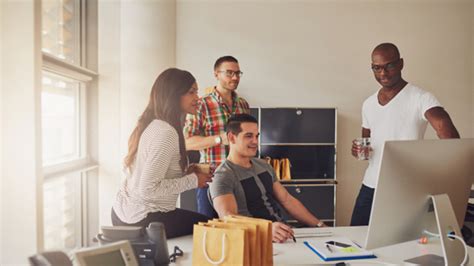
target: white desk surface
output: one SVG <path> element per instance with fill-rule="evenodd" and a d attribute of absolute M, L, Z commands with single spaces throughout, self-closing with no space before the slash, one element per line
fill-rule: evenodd
<path fill-rule="evenodd" d="M 287 265 L 310 264 L 314 265 L 319 264 L 334 264 L 337 262 L 324 262 L 314 253 L 305 246 L 303 240 L 312 240 L 316 239 L 324 240 L 336 236 L 344 236 L 356 242 L 357 244 L 364 245 L 367 231 L 367 226 L 360 226 L 358 227 L 339 227 L 315 228 L 315 230 L 333 232 L 332 237 L 302 238 L 297 238 L 297 243 L 290 241 L 281 244 L 277 243 L 273 243 L 274 255 L 274 265 Z M 378 258 L 363 260 L 352 260 L 345 262 L 349 265 L 403 265 L 404 260 L 426 254 L 435 254 L 443 256 L 439 240 L 430 240 L 429 244 L 419 244 L 416 240 L 372 250 Z M 173 251 L 175 245 L 185 252 L 183 257 L 179 257 L 174 265 L 192 265 L 192 236 L 185 236 L 168 240 L 168 244 L 170 255 Z M 469 255 L 471 259 L 469 265 L 474 265 L 474 249 L 469 247 L 468 248 Z M 300 229 L 294 229 L 296 232 Z"/>

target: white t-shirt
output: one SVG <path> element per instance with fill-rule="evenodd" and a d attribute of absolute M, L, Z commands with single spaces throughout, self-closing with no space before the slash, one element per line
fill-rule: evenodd
<path fill-rule="evenodd" d="M 363 184 L 372 188 L 376 186 L 384 142 L 388 140 L 412 140 L 423 139 L 428 122 L 425 116 L 425 112 L 430 109 L 441 105 L 437 99 L 432 94 L 421 89 L 411 84 L 407 84 L 390 102 L 383 106 L 378 103 L 378 92 L 372 95 L 364 101 L 362 109 L 362 127 L 371 130 L 371 145 L 373 152 L 364 176 Z"/>

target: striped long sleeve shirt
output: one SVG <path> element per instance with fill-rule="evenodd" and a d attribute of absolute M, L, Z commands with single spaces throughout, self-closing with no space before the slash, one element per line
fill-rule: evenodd
<path fill-rule="evenodd" d="M 179 138 L 177 132 L 171 125 L 164 121 L 160 120 L 153 120 L 144 131 L 141 136 L 135 161 L 129 173 L 126 173 L 126 177 L 117 195 L 113 208 L 118 217 L 125 223 L 135 223 L 144 219 L 148 213 L 155 212 L 168 212 L 174 210 L 176 206 L 177 199 L 180 193 L 197 187 L 197 177 L 194 173 L 183 176 L 179 162 L 180 158 L 179 145 Z"/>

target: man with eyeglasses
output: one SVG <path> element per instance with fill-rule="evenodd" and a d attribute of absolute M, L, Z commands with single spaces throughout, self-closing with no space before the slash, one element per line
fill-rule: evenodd
<path fill-rule="evenodd" d="M 236 92 L 238 86 L 242 75 L 238 61 L 232 56 L 224 56 L 217 59 L 214 65 L 214 75 L 217 81 L 217 85 L 213 87 L 206 89 L 207 94 L 202 97 L 198 111 L 196 115 L 188 115 L 184 129 L 184 134 L 186 141 L 186 150 L 200 150 L 200 162 L 210 164 L 212 170 L 218 167 L 226 158 L 228 154 L 228 143 L 227 136 L 225 132 L 225 126 L 229 117 L 235 114 L 249 114 L 250 110 L 249 105 L 246 100 L 239 96 Z M 202 214 L 212 217 L 218 217 L 207 197 L 207 188 L 198 188 L 196 196 L 197 202 L 197 211 Z"/>
<path fill-rule="evenodd" d="M 372 63 L 371 67 L 375 78 L 382 88 L 365 100 L 362 107 L 362 137 L 370 137 L 370 145 L 372 149 L 372 154 L 369 159 L 369 164 L 364 176 L 363 183 L 356 201 L 351 221 L 351 226 L 368 225 L 375 187 L 377 182 L 377 172 L 381 159 L 383 143 L 389 140 L 412 140 L 423 139 L 428 123 L 433 127 L 439 138 L 459 138 L 459 134 L 449 116 L 436 98 L 432 94 L 417 87 L 404 80 L 401 74 L 404 64 L 397 47 L 391 43 L 383 43 L 375 47 L 372 53 Z M 357 158 L 358 146 L 353 142 L 352 155 Z"/>

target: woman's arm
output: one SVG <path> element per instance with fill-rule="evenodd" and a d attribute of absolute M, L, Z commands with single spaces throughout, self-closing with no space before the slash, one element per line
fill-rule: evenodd
<path fill-rule="evenodd" d="M 145 144 L 143 149 L 139 149 L 137 156 L 145 156 L 146 160 L 143 165 L 143 169 L 141 169 L 141 175 L 137 178 L 140 178 L 138 185 L 139 190 L 144 198 L 152 199 L 156 197 L 180 193 L 197 187 L 198 183 L 196 174 L 192 173 L 179 178 L 167 179 L 165 178 L 169 168 L 172 163 L 180 163 L 178 162 L 172 162 L 172 154 L 179 153 L 178 136 L 174 129 L 163 129 L 161 128 L 151 134 L 143 137 L 148 138 L 144 140 Z"/>

